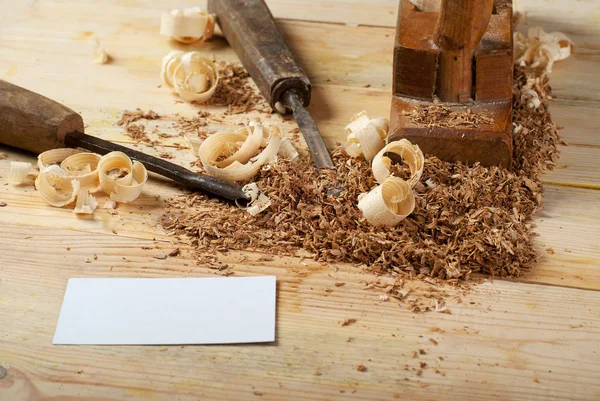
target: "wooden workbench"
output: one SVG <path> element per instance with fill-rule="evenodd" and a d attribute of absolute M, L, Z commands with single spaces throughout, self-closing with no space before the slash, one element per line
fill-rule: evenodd
<path fill-rule="evenodd" d="M 35 161 L 32 155 L 0 147 L 9 159 L 0 161 L 0 200 L 8 204 L 0 209 L 0 363 L 7 375 L 0 379 L 0 400 L 225 400 L 258 399 L 455 400 L 465 399 L 526 400 L 591 400 L 600 398 L 600 139 L 600 9 L 597 0 L 522 0 L 520 7 L 528 12 L 528 23 L 566 32 L 578 45 L 574 56 L 556 64 L 551 78 L 556 98 L 551 109 L 566 142 L 556 169 L 545 176 L 545 206 L 535 220 L 541 262 L 520 279 L 485 281 L 463 296 L 457 289 L 446 289 L 452 314 L 415 314 L 392 302 L 380 302 L 378 292 L 363 290 L 364 282 L 375 278 L 353 266 L 325 266 L 305 259 L 265 260 L 253 253 L 241 264 L 239 254 L 220 255 L 237 275 L 278 275 L 277 339 L 274 344 L 227 346 L 52 346 L 52 340 L 67 280 L 72 277 L 214 277 L 214 271 L 195 264 L 185 249 L 181 256 L 159 260 L 152 257 L 162 249 L 173 249 L 172 239 L 155 226 L 156 217 L 175 188 L 154 180 L 136 203 L 120 206 L 116 217 L 102 210 L 89 217 L 75 217 L 70 210 L 47 207 L 32 187 L 6 185 L 10 160 Z M 89 133 L 124 143 L 132 143 L 115 124 L 124 109 L 152 109 L 163 115 L 195 115 L 197 107 L 175 102 L 176 98 L 161 84 L 158 74 L 162 57 L 175 46 L 158 35 L 160 13 L 171 7 L 195 5 L 196 1 L 112 0 L 93 5 L 76 0 L 0 1 L 0 77 L 51 97 L 82 113 Z M 268 2 L 282 29 L 314 83 L 314 98 L 310 109 L 331 146 L 343 136 L 343 127 L 355 113 L 365 108 L 372 117 L 389 114 L 392 54 L 397 1 L 273 0 Z M 97 37 L 115 60 L 109 65 L 96 65 L 91 62 L 92 38 Z M 235 60 L 235 56 L 221 38 L 199 49 L 220 59 Z M 166 144 L 180 163 L 191 158 L 185 150 L 176 150 Z M 346 317 L 359 319 L 352 326 L 339 325 Z M 416 375 L 422 361 L 427 364 L 420 377 Z M 364 373 L 355 369 L 360 363 L 368 368 Z M 421 348 L 426 354 L 412 357 Z"/>

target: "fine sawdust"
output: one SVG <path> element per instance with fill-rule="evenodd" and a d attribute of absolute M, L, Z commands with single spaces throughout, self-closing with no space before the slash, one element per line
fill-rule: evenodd
<path fill-rule="evenodd" d="M 337 170 L 319 174 L 307 156 L 294 163 L 280 159 L 278 163 L 256 177 L 257 184 L 269 197 L 272 203 L 269 209 L 255 217 L 233 206 L 197 193 L 186 194 L 169 200 L 169 207 L 160 219 L 163 227 L 181 239 L 196 246 L 200 260 L 208 254 L 230 250 L 255 250 L 271 254 L 292 255 L 309 252 L 316 260 L 328 262 L 345 262 L 363 265 L 376 272 L 458 283 L 477 272 L 498 276 L 519 276 L 536 261 L 537 255 L 532 242 L 531 217 L 541 206 L 542 185 L 539 179 L 540 173 L 552 167 L 557 156 L 557 126 L 551 121 L 547 106 L 550 90 L 546 75 L 536 77 L 533 72 L 515 67 L 514 123 L 521 127 L 514 139 L 514 163 L 511 169 L 443 162 L 434 157 L 427 157 L 421 183 L 414 188 L 417 200 L 414 213 L 395 228 L 373 227 L 365 221 L 357 207 L 357 196 L 375 187 L 369 163 L 362 159 L 351 159 L 342 149 L 332 153 Z M 533 111 L 521 104 L 520 88 L 529 80 L 533 79 L 543 105 Z M 326 196 L 327 189 L 332 187 L 345 188 L 340 197 Z"/>
<path fill-rule="evenodd" d="M 227 106 L 228 110 L 225 114 L 234 114 L 245 113 L 251 111 L 255 111 L 271 113 L 271 108 L 262 96 L 257 92 L 256 88 L 249 75 L 242 65 L 238 63 L 231 63 L 224 61 L 220 61 L 217 66 L 219 77 L 219 82 L 215 92 L 211 98 L 203 104 L 217 106 Z"/>
<path fill-rule="evenodd" d="M 482 124 L 491 124 L 495 121 L 490 117 L 480 114 L 473 113 L 471 109 L 468 109 L 459 111 L 453 110 L 441 104 L 434 104 L 430 106 L 420 106 L 408 111 L 403 112 L 403 115 L 408 116 L 413 123 L 421 124 L 427 126 L 428 128 L 437 127 L 453 128 L 454 127 L 478 128 Z"/>
<path fill-rule="evenodd" d="M 155 112 L 151 110 L 145 112 L 138 108 L 134 111 L 125 111 L 121 117 L 121 118 L 117 123 L 117 125 L 122 126 L 126 126 L 132 123 L 141 119 L 152 120 L 160 118 L 160 116 Z"/>

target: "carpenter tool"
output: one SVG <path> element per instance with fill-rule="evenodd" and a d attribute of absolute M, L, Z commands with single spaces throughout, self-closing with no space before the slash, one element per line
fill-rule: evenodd
<path fill-rule="evenodd" d="M 248 199 L 241 186 L 214 178 L 206 175 L 198 174 L 177 165 L 143 153 L 84 133 L 83 119 L 78 113 L 48 98 L 0 79 L 0 143 L 33 152 L 38 154 L 51 149 L 65 147 L 82 148 L 103 155 L 113 151 L 121 151 L 130 157 L 143 163 L 148 170 L 171 179 L 176 182 L 191 188 L 200 190 L 243 205 L 247 203 Z"/>
<path fill-rule="evenodd" d="M 270 11 L 263 0 L 208 0 L 208 11 L 216 14 L 219 25 L 226 39 L 236 52 L 241 61 L 272 108 L 282 114 L 292 112 L 308 145 L 309 150 L 318 169 L 334 167 L 333 163 L 317 126 L 306 109 L 310 102 L 311 94 L 311 83 L 295 58 L 277 27 Z"/>
<path fill-rule="evenodd" d="M 419 145 L 423 152 L 435 155 L 443 160 L 471 163 L 478 161 L 485 166 L 497 165 L 510 166 L 512 158 L 512 88 L 513 74 L 512 21 L 512 0 L 442 0 L 440 12 L 422 11 L 409 0 L 400 0 L 394 51 L 393 86 L 389 141 L 405 138 Z M 492 118 L 491 122 L 479 124 L 475 127 L 433 127 L 413 121 L 407 114 L 418 107 L 431 106 L 436 102 L 456 112 L 467 112 Z"/>

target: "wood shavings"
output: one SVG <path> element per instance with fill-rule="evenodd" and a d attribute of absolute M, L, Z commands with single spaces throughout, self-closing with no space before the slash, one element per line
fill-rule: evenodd
<path fill-rule="evenodd" d="M 260 213 L 267 209 L 271 204 L 270 199 L 263 193 L 259 189 L 256 183 L 252 183 L 245 185 L 241 190 L 246 194 L 249 201 L 247 205 L 238 204 L 239 207 L 244 210 L 247 210 L 251 216 L 255 216 Z"/>
<path fill-rule="evenodd" d="M 415 209 L 415 200 L 413 192 L 409 184 L 405 181 L 396 177 L 389 177 L 383 183 L 367 193 L 359 195 L 358 200 L 358 206 L 369 223 L 376 226 L 394 226 L 406 218 Z"/>
<path fill-rule="evenodd" d="M 189 102 L 205 102 L 215 93 L 219 79 L 219 75 L 215 65 L 212 61 L 202 56 L 200 52 L 194 51 L 185 53 L 180 51 L 172 51 L 164 57 L 162 64 L 161 76 L 164 83 L 175 91 L 182 100 Z"/>
<path fill-rule="evenodd" d="M 89 193 L 103 189 L 114 201 L 125 202 L 130 202 L 138 197 L 148 176 L 145 168 L 140 162 L 133 162 L 124 154 L 120 152 L 113 152 L 102 157 L 93 153 L 86 153 L 73 149 L 63 148 L 65 149 L 54 149 L 43 153 L 38 156 L 38 165 L 41 171 L 36 180 L 35 184 L 43 200 L 51 206 L 60 207 L 70 204 L 77 199 L 74 213 L 81 214 L 92 214 L 98 205 L 96 199 Z M 117 205 L 106 202 L 103 208 L 114 209 Z"/>
<path fill-rule="evenodd" d="M 161 16 L 161 24 L 160 31 L 161 35 L 170 37 L 179 42 L 188 44 L 196 42 L 202 43 L 212 37 L 214 32 L 214 27 L 216 15 L 208 13 L 203 10 L 199 7 L 192 7 L 181 10 L 173 9 L 170 13 L 166 13 Z"/>
<path fill-rule="evenodd" d="M 106 200 L 102 207 L 104 209 L 112 210 L 116 209 L 117 206 L 117 202 L 111 199 L 107 199 L 109 200 Z"/>
<path fill-rule="evenodd" d="M 157 113 L 151 110 L 145 112 L 138 108 L 134 111 L 127 111 L 129 110 L 124 111 L 120 119 L 117 123 L 117 125 L 122 126 L 126 126 L 141 119 L 152 120 L 158 119 L 161 117 Z"/>
<path fill-rule="evenodd" d="M 41 153 L 38 157 L 37 165 L 40 171 L 44 170 L 47 167 L 54 164 L 59 164 L 67 158 L 75 154 L 83 152 L 81 150 L 69 148 L 60 148 L 56 149 L 52 149 L 45 152 Z"/>
<path fill-rule="evenodd" d="M 353 324 L 357 322 L 357 319 L 353 318 L 348 318 L 341 322 L 340 321 L 340 325 L 343 326 L 348 326 Z"/>
<path fill-rule="evenodd" d="M 293 161 L 297 160 L 300 155 L 292 143 L 288 138 L 285 137 L 281 139 L 280 149 L 279 150 L 279 154 L 283 157 L 288 159 L 293 162 Z"/>
<path fill-rule="evenodd" d="M 33 164 L 26 162 L 22 162 L 12 161 L 10 165 L 9 182 L 13 184 L 19 184 L 24 183 L 26 179 Z"/>
<path fill-rule="evenodd" d="M 405 139 L 402 139 L 388 144 L 377 154 L 373 160 L 372 166 L 373 174 L 376 180 L 381 184 L 391 175 L 390 169 L 392 165 L 392 160 L 386 155 L 391 152 L 401 157 L 403 161 L 407 164 L 411 172 L 411 176 L 408 182 L 411 188 L 415 186 L 422 176 L 424 165 L 424 156 L 418 145 L 414 145 Z"/>
<path fill-rule="evenodd" d="M 281 133 L 277 127 L 267 128 L 257 122 L 251 122 L 248 126 L 233 132 L 218 132 L 210 136 L 201 143 L 199 150 L 199 156 L 205 170 L 209 175 L 229 181 L 242 181 L 252 179 L 264 165 L 276 160 L 276 156 L 279 150 Z M 267 144 L 261 152 L 257 153 L 265 138 Z"/>
<path fill-rule="evenodd" d="M 547 33 L 540 27 L 533 27 L 528 29 L 527 36 L 519 32 L 515 32 L 513 36 L 514 40 L 515 64 L 519 66 L 542 70 L 546 73 L 551 73 L 554 62 L 563 60 L 569 57 L 574 46 L 572 41 L 564 34 L 560 32 L 555 32 Z"/>
<path fill-rule="evenodd" d="M 43 200 L 48 204 L 55 207 L 62 207 L 71 204 L 76 199 L 80 186 L 78 181 L 69 177 L 67 171 L 56 165 L 51 165 L 42 170 L 36 179 L 35 185 Z"/>
<path fill-rule="evenodd" d="M 131 202 L 138 198 L 148 177 L 147 171 L 143 164 L 137 161 L 133 161 L 125 154 L 121 152 L 111 152 L 102 156 L 98 164 L 98 172 L 100 185 L 103 191 L 110 196 L 110 198 L 118 202 L 125 203 Z"/>
<path fill-rule="evenodd" d="M 527 108 L 532 109 L 537 109 L 541 104 L 541 102 L 536 91 L 532 89 L 528 88 L 527 88 L 521 91 L 521 103 L 525 104 Z"/>
<path fill-rule="evenodd" d="M 82 152 L 69 156 L 61 162 L 60 167 L 66 171 L 70 177 L 75 177 L 80 184 L 80 188 L 94 192 L 99 189 L 98 164 L 100 160 L 100 156 L 93 153 L 84 153 Z"/>
<path fill-rule="evenodd" d="M 242 65 L 238 63 L 232 63 L 220 61 L 217 68 L 219 76 L 219 81 L 215 93 L 205 104 L 224 107 L 228 108 L 226 114 L 237 114 L 255 111 L 271 114 L 271 108 L 259 91 L 249 75 Z"/>
<path fill-rule="evenodd" d="M 385 140 L 387 136 L 389 127 L 389 122 L 385 118 L 369 119 L 365 111 L 362 111 L 351 118 L 351 122 L 345 127 L 347 133 L 346 150 L 349 155 L 355 157 L 364 156 L 366 160 L 371 161 L 376 155 L 385 145 Z"/>
<path fill-rule="evenodd" d="M 332 151 L 335 170 L 319 172 L 313 165 L 310 157 L 300 157 L 293 163 L 282 157 L 267 170 L 260 170 L 253 179 L 271 200 L 271 206 L 259 215 L 253 217 L 244 211 L 197 193 L 178 196 L 167 200 L 169 206 L 160 219 L 161 225 L 174 235 L 189 238 L 200 256 L 221 249 L 258 251 L 273 255 L 310 254 L 316 261 L 333 263 L 342 262 L 366 265 L 371 271 L 399 276 L 458 283 L 476 273 L 505 277 L 522 275 L 538 258 L 533 244 L 530 218 L 540 207 L 543 187 L 538 175 L 553 166 L 557 156 L 558 134 L 547 107 L 550 92 L 548 76 L 516 66 L 515 70 L 513 121 L 522 128 L 514 137 L 514 159 L 511 169 L 443 162 L 434 157 L 426 157 L 421 180 L 414 185 L 415 209 L 402 223 L 394 227 L 375 227 L 366 221 L 355 203 L 359 194 L 369 192 L 376 184 L 368 160 L 350 157 L 342 150 Z M 443 294 L 432 291 L 407 293 L 398 287 L 396 292 L 385 293 L 391 301 L 397 301 L 416 314 L 431 311 L 445 308 L 440 301 Z M 538 93 L 541 104 L 537 109 L 530 109 L 521 102 L 521 91 L 527 84 Z M 346 189 L 339 197 L 328 196 L 325 189 L 331 186 L 340 186 Z"/>
<path fill-rule="evenodd" d="M 76 205 L 72 213 L 79 214 L 92 214 L 98 205 L 98 203 L 94 196 L 89 193 L 87 189 L 83 188 L 78 191 Z"/>
<path fill-rule="evenodd" d="M 424 125 L 429 128 L 434 127 L 443 127 L 447 128 L 458 127 L 477 128 L 482 124 L 491 124 L 495 121 L 486 115 L 473 113 L 471 109 L 467 108 L 459 111 L 454 111 L 447 107 L 440 104 L 434 104 L 430 106 L 420 106 L 408 111 L 404 111 L 403 115 L 408 116 L 413 123 Z"/>

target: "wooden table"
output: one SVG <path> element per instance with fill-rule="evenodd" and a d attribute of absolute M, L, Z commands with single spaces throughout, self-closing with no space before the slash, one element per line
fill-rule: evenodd
<path fill-rule="evenodd" d="M 308 260 L 292 259 L 265 261 L 256 253 L 240 264 L 239 253 L 220 256 L 239 275 L 278 275 L 277 341 L 273 344 L 228 346 L 52 346 L 52 340 L 67 280 L 72 277 L 190 277 L 213 276 L 212 270 L 196 265 L 187 253 L 161 261 L 152 257 L 162 249 L 173 249 L 172 239 L 155 226 L 156 216 L 176 189 L 153 180 L 139 201 L 119 207 L 116 217 L 100 210 L 90 217 L 75 217 L 70 210 L 47 207 L 31 187 L 6 185 L 10 160 L 35 161 L 31 155 L 0 147 L 9 158 L 0 162 L 0 200 L 8 204 L 0 210 L 0 363 L 7 375 L 0 379 L 0 400 L 133 400 L 348 399 L 365 400 L 404 399 L 591 400 L 600 398 L 600 161 L 600 10 L 597 0 L 522 0 L 520 7 L 528 12 L 528 23 L 564 31 L 574 39 L 578 50 L 569 60 L 556 64 L 551 80 L 556 98 L 551 109 L 566 142 L 556 169 L 545 176 L 545 206 L 535 220 L 541 262 L 530 272 L 517 280 L 496 280 L 478 285 L 467 296 L 449 288 L 451 314 L 415 314 L 392 302 L 380 302 L 378 292 L 361 289 L 374 277 L 351 265 L 325 266 Z M 74 0 L 4 1 L 0 2 L 0 77 L 51 97 L 82 113 L 89 133 L 123 143 L 132 143 L 115 124 L 124 109 L 152 109 L 163 115 L 195 115 L 197 107 L 179 103 L 166 88 L 159 88 L 160 60 L 174 45 L 158 35 L 160 13 L 171 7 L 198 4 L 193 1 L 113 0 L 95 4 Z M 274 0 L 268 2 L 282 29 L 315 85 L 311 110 L 331 146 L 343 136 L 343 128 L 353 114 L 365 108 L 371 116 L 388 116 L 396 1 Z M 115 60 L 107 66 L 91 62 L 92 37 L 97 37 Z M 224 41 L 219 38 L 199 49 L 220 59 L 236 60 Z M 186 150 L 177 151 L 165 144 L 182 164 L 193 158 Z M 339 325 L 346 317 L 359 319 L 352 326 Z M 416 373 L 422 362 L 427 364 L 420 377 Z M 368 367 L 364 373 L 357 370 L 359 363 Z"/>

